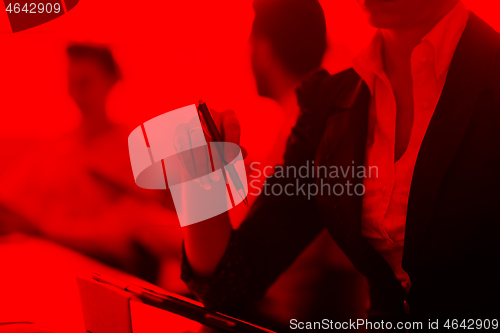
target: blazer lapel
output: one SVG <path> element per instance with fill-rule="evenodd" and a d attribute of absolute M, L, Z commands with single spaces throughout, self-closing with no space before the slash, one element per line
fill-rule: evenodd
<path fill-rule="evenodd" d="M 408 204 L 403 261 L 403 268 L 408 271 L 410 263 L 414 264 L 426 231 L 431 221 L 440 186 L 468 128 L 478 97 L 489 81 L 489 69 L 492 65 L 496 50 L 491 44 L 485 41 L 495 32 L 475 15 L 471 13 L 468 23 L 461 38 L 450 66 L 446 82 L 441 96 L 422 143 L 415 166 Z"/>

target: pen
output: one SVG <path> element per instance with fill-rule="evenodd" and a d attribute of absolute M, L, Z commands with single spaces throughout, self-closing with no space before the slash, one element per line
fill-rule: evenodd
<path fill-rule="evenodd" d="M 248 202 L 244 188 L 244 187 L 233 164 L 226 162 L 224 156 L 224 152 L 221 144 L 223 141 L 222 137 L 217 128 L 207 106 L 202 100 L 199 100 L 198 112 L 203 121 L 205 122 L 208 133 L 214 142 L 212 142 L 216 147 L 223 163 L 223 166 L 227 171 L 237 191 L 245 205 L 248 206 Z"/>

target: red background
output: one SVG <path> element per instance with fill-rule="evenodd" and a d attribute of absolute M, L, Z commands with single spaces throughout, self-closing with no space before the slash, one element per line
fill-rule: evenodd
<path fill-rule="evenodd" d="M 253 155 L 266 153 L 249 128 L 259 125 L 262 133 L 273 133 L 272 128 L 282 119 L 278 105 L 257 95 L 249 63 L 248 40 L 253 17 L 252 0 L 176 1 L 156 1 L 138 2 L 82 0 L 75 8 L 63 16 L 45 24 L 16 34 L 11 32 L 6 13 L 2 8 L 0 15 L 1 74 L 0 87 L 0 137 L 4 162 L 18 151 L 17 146 L 30 139 L 40 139 L 58 136 L 78 126 L 79 114 L 66 89 L 66 60 L 64 47 L 70 41 L 109 43 L 123 71 L 123 80 L 116 88 L 109 102 L 109 115 L 115 121 L 134 127 L 144 121 L 169 110 L 196 102 L 200 98 L 205 99 L 210 107 L 218 109 L 232 109 L 237 112 L 243 126 L 243 143 Z M 355 0 L 323 0 L 329 35 L 329 49 L 324 66 L 332 72 L 348 67 L 351 59 L 369 40 L 374 30 L 366 23 L 363 14 Z M 499 0 L 466 0 L 464 4 L 496 29 L 500 31 Z"/>
<path fill-rule="evenodd" d="M 11 32 L 5 10 L 0 12 L 1 77 L 0 84 L 0 142 L 3 152 L 0 171 L 11 154 L 19 153 L 18 145 L 29 139 L 39 139 L 57 136 L 78 127 L 79 113 L 67 93 L 66 82 L 66 60 L 64 48 L 68 41 L 96 42 L 110 45 L 122 69 L 124 79 L 116 88 L 109 102 L 109 115 L 115 121 L 134 127 L 144 121 L 169 110 L 196 102 L 200 98 L 205 99 L 210 107 L 218 109 L 234 109 L 238 114 L 243 126 L 243 143 L 253 155 L 266 153 L 250 130 L 250 126 L 258 126 L 261 133 L 269 132 L 281 118 L 279 107 L 273 102 L 257 95 L 249 63 L 248 41 L 253 15 L 251 0 L 183 1 L 158 1 L 138 2 L 82 0 L 75 8 L 63 16 L 43 25 L 15 34 Z M 325 67 L 333 72 L 348 67 L 351 59 L 369 40 L 374 30 L 365 22 L 363 14 L 355 0 L 323 0 L 329 35 L 329 51 L 325 60 Z M 465 4 L 496 29 L 500 31 L 499 1 L 485 0 L 465 0 Z"/>
<path fill-rule="evenodd" d="M 253 16 L 251 0 L 183 0 L 151 1 L 81 0 L 75 8 L 63 16 L 36 28 L 13 34 L 4 8 L 0 4 L 0 116 L 0 173 L 35 141 L 57 137 L 79 126 L 79 112 L 67 92 L 65 46 L 71 41 L 104 43 L 110 45 L 123 72 L 123 80 L 116 87 L 109 101 L 109 114 L 112 119 L 133 128 L 153 117 L 173 109 L 194 103 L 202 97 L 209 106 L 220 110 L 229 108 L 235 110 L 242 123 L 242 142 L 254 159 L 262 158 L 271 147 L 282 115 L 279 107 L 275 102 L 258 96 L 250 67 L 248 42 Z M 352 58 L 370 40 L 373 30 L 367 23 L 355 0 L 320 0 L 325 12 L 329 38 L 329 49 L 323 65 L 332 73 L 348 67 Z M 500 0 L 464 0 L 465 5 L 500 32 Z M 23 254 L 17 253 L 12 259 L 24 268 Z"/>

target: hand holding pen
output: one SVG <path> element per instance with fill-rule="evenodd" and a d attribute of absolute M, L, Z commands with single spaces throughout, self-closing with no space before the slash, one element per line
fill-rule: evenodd
<path fill-rule="evenodd" d="M 245 189 L 241 180 L 238 175 L 232 162 L 239 154 L 240 128 L 239 122 L 233 111 L 227 111 L 220 113 L 211 110 L 210 112 L 204 102 L 201 100 L 198 107 L 199 123 L 194 119 L 188 124 L 177 127 L 174 144 L 178 152 L 187 152 L 179 154 L 183 164 L 187 170 L 192 179 L 199 180 L 201 186 L 208 190 L 211 186 L 211 180 L 214 174 L 211 174 L 214 165 L 219 164 L 227 173 L 243 202 L 248 205 Z M 207 150 L 206 142 L 211 142 L 210 147 L 216 147 L 211 151 Z M 211 160 L 214 156 L 220 157 L 220 163 L 215 163 L 215 159 Z M 201 123 L 202 127 L 194 125 Z M 226 174 L 224 171 L 223 174 L 227 181 Z"/>

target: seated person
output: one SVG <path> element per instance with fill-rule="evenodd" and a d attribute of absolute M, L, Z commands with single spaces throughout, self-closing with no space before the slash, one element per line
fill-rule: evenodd
<path fill-rule="evenodd" d="M 69 60 L 68 78 L 70 94 L 81 112 L 81 125 L 76 130 L 45 144 L 36 151 L 13 165 L 1 177 L 0 200 L 5 216 L 19 216 L 6 228 L 12 231 L 18 230 L 44 237 L 103 261 L 152 282 L 156 282 L 161 258 L 164 262 L 173 261 L 170 266 L 178 266 L 181 243 L 181 236 L 177 218 L 169 198 L 157 192 L 145 191 L 136 187 L 130 172 L 130 163 L 127 146 L 128 129 L 110 121 L 106 113 L 106 102 L 111 91 L 120 77 L 120 71 L 109 49 L 101 46 L 81 44 L 72 44 L 67 49 Z M 176 285 L 184 285 L 178 278 Z M 5 225 L 10 220 L 2 220 Z"/>
<path fill-rule="evenodd" d="M 283 113 L 283 122 L 275 128 L 279 134 L 267 159 L 261 162 L 251 161 L 248 169 L 249 175 L 249 201 L 252 205 L 262 189 L 267 176 L 272 174 L 275 165 L 282 164 L 286 143 L 299 114 L 296 91 L 301 81 L 310 73 L 319 69 L 327 46 L 326 25 L 323 9 L 317 0 L 254 0 L 253 5 L 255 13 L 250 39 L 251 63 L 259 95 L 277 101 Z M 290 318 L 306 320 L 321 319 L 327 311 L 332 319 L 345 319 L 362 316 L 367 297 L 363 278 L 352 266 L 350 262 L 326 233 L 322 233 L 280 278 L 274 283 L 258 306 L 259 312 L 267 318 L 248 318 L 281 332 L 287 325 Z M 247 206 L 239 205 L 229 212 L 232 225 L 237 227 L 248 211 Z M 266 323 L 269 317 L 275 322 Z M 325 295 L 335 295 L 335 300 Z"/>
<path fill-rule="evenodd" d="M 232 230 L 227 213 L 183 228 L 185 251 L 183 278 L 206 306 L 223 312 L 234 313 L 262 296 L 267 289 L 315 238 L 325 228 L 361 273 L 366 276 L 370 287 L 370 306 L 367 317 L 372 321 L 428 323 L 428 319 L 463 319 L 497 318 L 499 309 L 500 288 L 495 284 L 484 283 L 484 278 L 494 275 L 500 263 L 498 208 L 500 180 L 498 137 L 500 126 L 500 35 L 474 14 L 467 11 L 459 0 L 393 1 L 376 0 L 360 2 L 370 23 L 379 29 L 370 46 L 355 60 L 353 68 L 332 76 L 325 72 L 314 73 L 301 87 L 298 93 L 300 114 L 287 144 L 284 167 L 315 169 L 315 177 L 274 177 L 267 180 L 270 186 L 293 189 L 293 195 L 261 195 L 238 230 Z M 229 115 L 218 120 L 225 134 L 238 142 L 234 116 Z M 207 162 L 194 155 L 188 163 L 202 164 Z M 328 173 L 318 174 L 319 167 L 327 168 Z"/>

